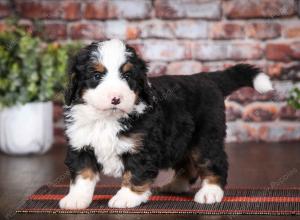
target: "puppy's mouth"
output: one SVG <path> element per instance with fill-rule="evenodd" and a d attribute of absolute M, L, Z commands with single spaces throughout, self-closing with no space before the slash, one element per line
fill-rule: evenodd
<path fill-rule="evenodd" d="M 108 113 L 115 114 L 126 114 L 128 113 L 124 110 L 120 108 L 115 107 L 111 107 L 111 108 L 104 109 L 103 111 Z"/>

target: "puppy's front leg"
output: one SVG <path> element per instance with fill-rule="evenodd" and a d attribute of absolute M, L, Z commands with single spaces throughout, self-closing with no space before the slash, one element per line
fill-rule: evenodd
<path fill-rule="evenodd" d="M 125 172 L 123 176 L 123 180 L 121 189 L 117 192 L 117 194 L 112 197 L 108 203 L 109 207 L 118 208 L 132 208 L 138 206 L 142 203 L 147 202 L 151 194 L 150 188 L 152 181 L 146 181 L 141 184 L 133 184 L 131 172 L 127 171 L 128 172 Z"/>
<path fill-rule="evenodd" d="M 99 179 L 99 175 L 95 173 L 91 170 L 91 169 L 88 168 L 84 169 L 76 176 L 75 180 L 72 180 L 70 186 L 69 192 L 64 198 L 60 200 L 59 204 L 60 208 L 65 209 L 84 209 L 88 207 L 92 201 L 92 196 L 93 198 L 94 191 L 96 184 Z"/>

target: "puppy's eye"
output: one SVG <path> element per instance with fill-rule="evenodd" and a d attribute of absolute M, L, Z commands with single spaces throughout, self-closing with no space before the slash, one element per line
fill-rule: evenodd
<path fill-rule="evenodd" d="M 125 79 L 129 79 L 129 77 L 131 72 L 125 72 L 124 74 L 123 72 L 123 76 Z"/>
<path fill-rule="evenodd" d="M 95 73 L 94 76 L 95 81 L 96 80 L 100 80 L 101 78 L 101 74 L 99 73 Z"/>

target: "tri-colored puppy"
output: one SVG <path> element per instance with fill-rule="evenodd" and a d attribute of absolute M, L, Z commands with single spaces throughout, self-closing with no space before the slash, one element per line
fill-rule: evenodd
<path fill-rule="evenodd" d="M 164 76 L 153 78 L 147 78 L 147 65 L 136 53 L 134 49 L 121 41 L 116 39 L 107 41 L 93 43 L 82 49 L 74 58 L 70 68 L 70 81 L 65 96 L 65 115 L 66 129 L 69 145 L 65 163 L 69 167 L 71 175 L 71 181 L 69 193 L 58 203 L 62 209 L 78 209 L 87 208 L 92 201 L 95 185 L 100 180 L 99 173 L 116 177 L 123 177 L 122 187 L 111 199 L 108 204 L 110 207 L 123 208 L 135 207 L 148 200 L 151 193 L 151 184 L 161 169 L 173 168 L 176 173 L 172 182 L 161 188 L 165 191 L 183 192 L 189 190 L 190 186 L 200 177 L 203 185 L 194 198 L 195 202 L 204 203 L 213 203 L 222 201 L 224 187 L 226 183 L 228 166 L 227 159 L 224 149 L 224 138 L 226 133 L 224 97 L 241 87 L 248 86 L 253 87 L 260 93 L 267 92 L 273 88 L 268 77 L 257 68 L 246 64 L 240 64 L 222 71 L 207 73 L 202 73 L 186 76 Z"/>

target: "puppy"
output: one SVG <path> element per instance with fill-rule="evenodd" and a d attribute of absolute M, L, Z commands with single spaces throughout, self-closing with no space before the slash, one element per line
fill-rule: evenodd
<path fill-rule="evenodd" d="M 202 186 L 193 199 L 199 203 L 213 203 L 221 201 L 226 183 L 228 166 L 227 158 L 224 149 L 224 140 L 226 132 L 224 97 L 243 86 L 254 87 L 258 92 L 262 93 L 272 90 L 272 85 L 268 77 L 257 68 L 246 64 L 240 64 L 221 71 L 202 73 L 186 76 L 164 76 L 153 78 L 147 78 L 147 65 L 136 53 L 134 49 L 119 40 L 114 39 L 102 42 L 95 42 L 82 49 L 74 58 L 70 65 L 69 76 L 70 81 L 65 94 L 65 113 L 66 133 L 69 145 L 65 162 L 70 171 L 71 179 L 69 192 L 58 204 L 63 209 L 80 209 L 87 208 L 91 203 L 95 187 L 100 173 L 115 177 L 123 177 L 121 189 L 109 200 L 108 207 L 121 208 L 129 208 L 138 206 L 148 200 L 151 193 L 150 187 L 160 170 L 170 168 L 175 170 L 174 178 L 170 183 L 162 187 L 162 191 L 177 192 L 186 192 L 195 181 L 200 177 Z"/>

